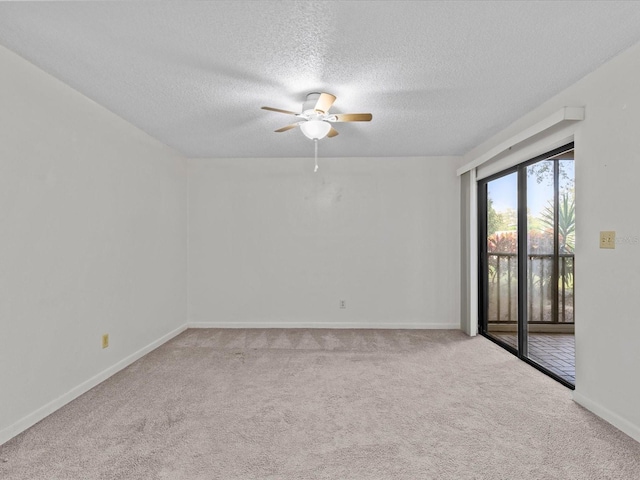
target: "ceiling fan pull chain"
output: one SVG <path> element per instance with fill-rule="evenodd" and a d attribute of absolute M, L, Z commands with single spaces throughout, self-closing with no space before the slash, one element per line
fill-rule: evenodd
<path fill-rule="evenodd" d="M 315 165 L 314 172 L 315 174 L 318 170 L 318 139 L 314 139 L 315 151 Z"/>

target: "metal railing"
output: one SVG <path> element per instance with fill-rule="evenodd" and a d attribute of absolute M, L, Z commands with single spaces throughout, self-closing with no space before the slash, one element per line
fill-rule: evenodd
<path fill-rule="evenodd" d="M 557 283 L 553 285 L 554 267 L 554 254 L 528 254 L 528 322 L 544 324 L 574 324 L 574 254 L 560 254 L 558 258 Z M 489 276 L 488 288 L 489 302 L 488 321 L 502 323 L 517 323 L 517 253 L 503 253 L 489 252 L 488 257 Z M 556 304 L 554 305 L 555 292 L 557 292 Z"/>

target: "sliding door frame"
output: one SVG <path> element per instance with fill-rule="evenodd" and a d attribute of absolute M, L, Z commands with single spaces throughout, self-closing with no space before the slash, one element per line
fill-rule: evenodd
<path fill-rule="evenodd" d="M 527 167 L 538 162 L 555 157 L 569 150 L 575 149 L 574 142 L 569 143 L 502 171 L 477 181 L 477 212 L 478 224 L 477 228 L 478 268 L 478 333 L 509 351 L 525 362 L 573 390 L 576 386 L 528 358 L 528 230 L 527 207 Z M 488 183 L 517 171 L 517 206 L 518 258 L 517 289 L 518 295 L 517 342 L 518 348 L 516 349 L 494 337 L 488 330 L 488 308 L 489 304 L 487 235 L 488 231 Z M 559 248 L 557 231 L 559 211 L 559 183 L 559 161 L 555 159 L 554 164 L 554 271 L 555 286 L 552 290 L 555 296 L 552 305 L 557 305 L 558 287 L 557 288 Z M 552 309 L 557 316 L 557 307 Z"/>

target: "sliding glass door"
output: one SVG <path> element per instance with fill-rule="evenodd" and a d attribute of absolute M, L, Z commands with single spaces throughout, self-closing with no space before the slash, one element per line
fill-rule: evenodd
<path fill-rule="evenodd" d="M 486 230 L 483 236 L 484 257 L 486 264 L 484 280 L 487 320 L 485 332 L 513 349 L 518 351 L 518 224 L 517 220 L 518 202 L 518 171 L 512 171 L 486 182 L 485 189 Z"/>
<path fill-rule="evenodd" d="M 571 388 L 575 383 L 574 315 L 573 310 L 575 223 L 573 148 L 571 144 L 478 182 L 479 189 L 480 332 L 529 363 L 541 369 Z"/>

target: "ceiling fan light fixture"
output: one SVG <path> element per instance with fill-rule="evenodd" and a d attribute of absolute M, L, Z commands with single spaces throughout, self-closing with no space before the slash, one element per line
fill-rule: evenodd
<path fill-rule="evenodd" d="M 310 120 L 300 124 L 300 128 L 304 135 L 308 138 L 313 140 L 317 139 L 321 139 L 327 136 L 327 135 L 331 129 L 331 125 L 327 122 L 322 120 Z"/>

